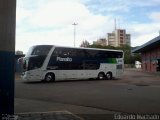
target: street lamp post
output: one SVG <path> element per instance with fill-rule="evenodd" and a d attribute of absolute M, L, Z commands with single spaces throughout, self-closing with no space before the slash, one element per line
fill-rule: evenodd
<path fill-rule="evenodd" d="M 76 32 L 76 25 L 78 25 L 78 23 L 74 23 L 71 25 L 74 25 L 74 46 L 75 48 L 75 44 Z"/>

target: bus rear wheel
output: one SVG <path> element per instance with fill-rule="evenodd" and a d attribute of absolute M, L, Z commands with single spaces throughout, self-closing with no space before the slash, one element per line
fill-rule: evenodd
<path fill-rule="evenodd" d="M 104 80 L 105 78 L 105 74 L 102 72 L 98 74 L 98 79 L 100 80 Z"/>
<path fill-rule="evenodd" d="M 112 78 L 112 73 L 110 72 L 109 71 L 106 75 L 106 79 L 111 80 Z"/>
<path fill-rule="evenodd" d="M 52 82 L 55 81 L 55 75 L 52 73 L 47 73 L 45 77 L 44 81 L 48 82 Z"/>

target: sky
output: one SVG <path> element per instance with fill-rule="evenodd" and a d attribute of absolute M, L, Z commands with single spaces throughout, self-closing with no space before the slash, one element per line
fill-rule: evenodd
<path fill-rule="evenodd" d="M 131 34 L 131 47 L 139 46 L 158 36 L 160 29 L 160 0 L 98 0 L 17 0 L 16 25 L 16 51 L 18 50 L 23 51 L 25 54 L 29 48 L 34 45 L 48 44 L 55 45 L 70 46 L 74 46 L 74 28 L 73 23 L 78 23 L 75 27 L 75 41 L 76 47 L 79 47 L 83 40 L 87 40 L 91 45 L 95 41 L 100 38 L 105 38 L 107 34 L 112 32 L 115 28 L 115 18 L 116 20 L 116 27 L 120 29 L 126 29 L 126 33 Z"/>

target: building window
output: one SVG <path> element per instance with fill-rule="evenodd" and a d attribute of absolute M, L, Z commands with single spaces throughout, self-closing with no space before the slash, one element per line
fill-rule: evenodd
<path fill-rule="evenodd" d="M 158 59 L 157 62 L 157 71 L 160 71 L 160 59 Z"/>
<path fill-rule="evenodd" d="M 123 37 L 120 37 L 121 40 L 123 40 Z"/>
<path fill-rule="evenodd" d="M 123 41 L 124 40 L 120 39 L 120 43 L 123 43 Z"/>
<path fill-rule="evenodd" d="M 123 33 L 123 30 L 120 30 L 120 33 Z"/>
<path fill-rule="evenodd" d="M 120 34 L 120 36 L 125 36 L 122 34 Z"/>

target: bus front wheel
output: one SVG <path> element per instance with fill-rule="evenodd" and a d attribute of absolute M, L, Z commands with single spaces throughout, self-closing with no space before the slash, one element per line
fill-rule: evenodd
<path fill-rule="evenodd" d="M 45 77 L 44 81 L 49 82 L 53 82 L 55 79 L 55 75 L 52 73 L 47 73 Z"/>

